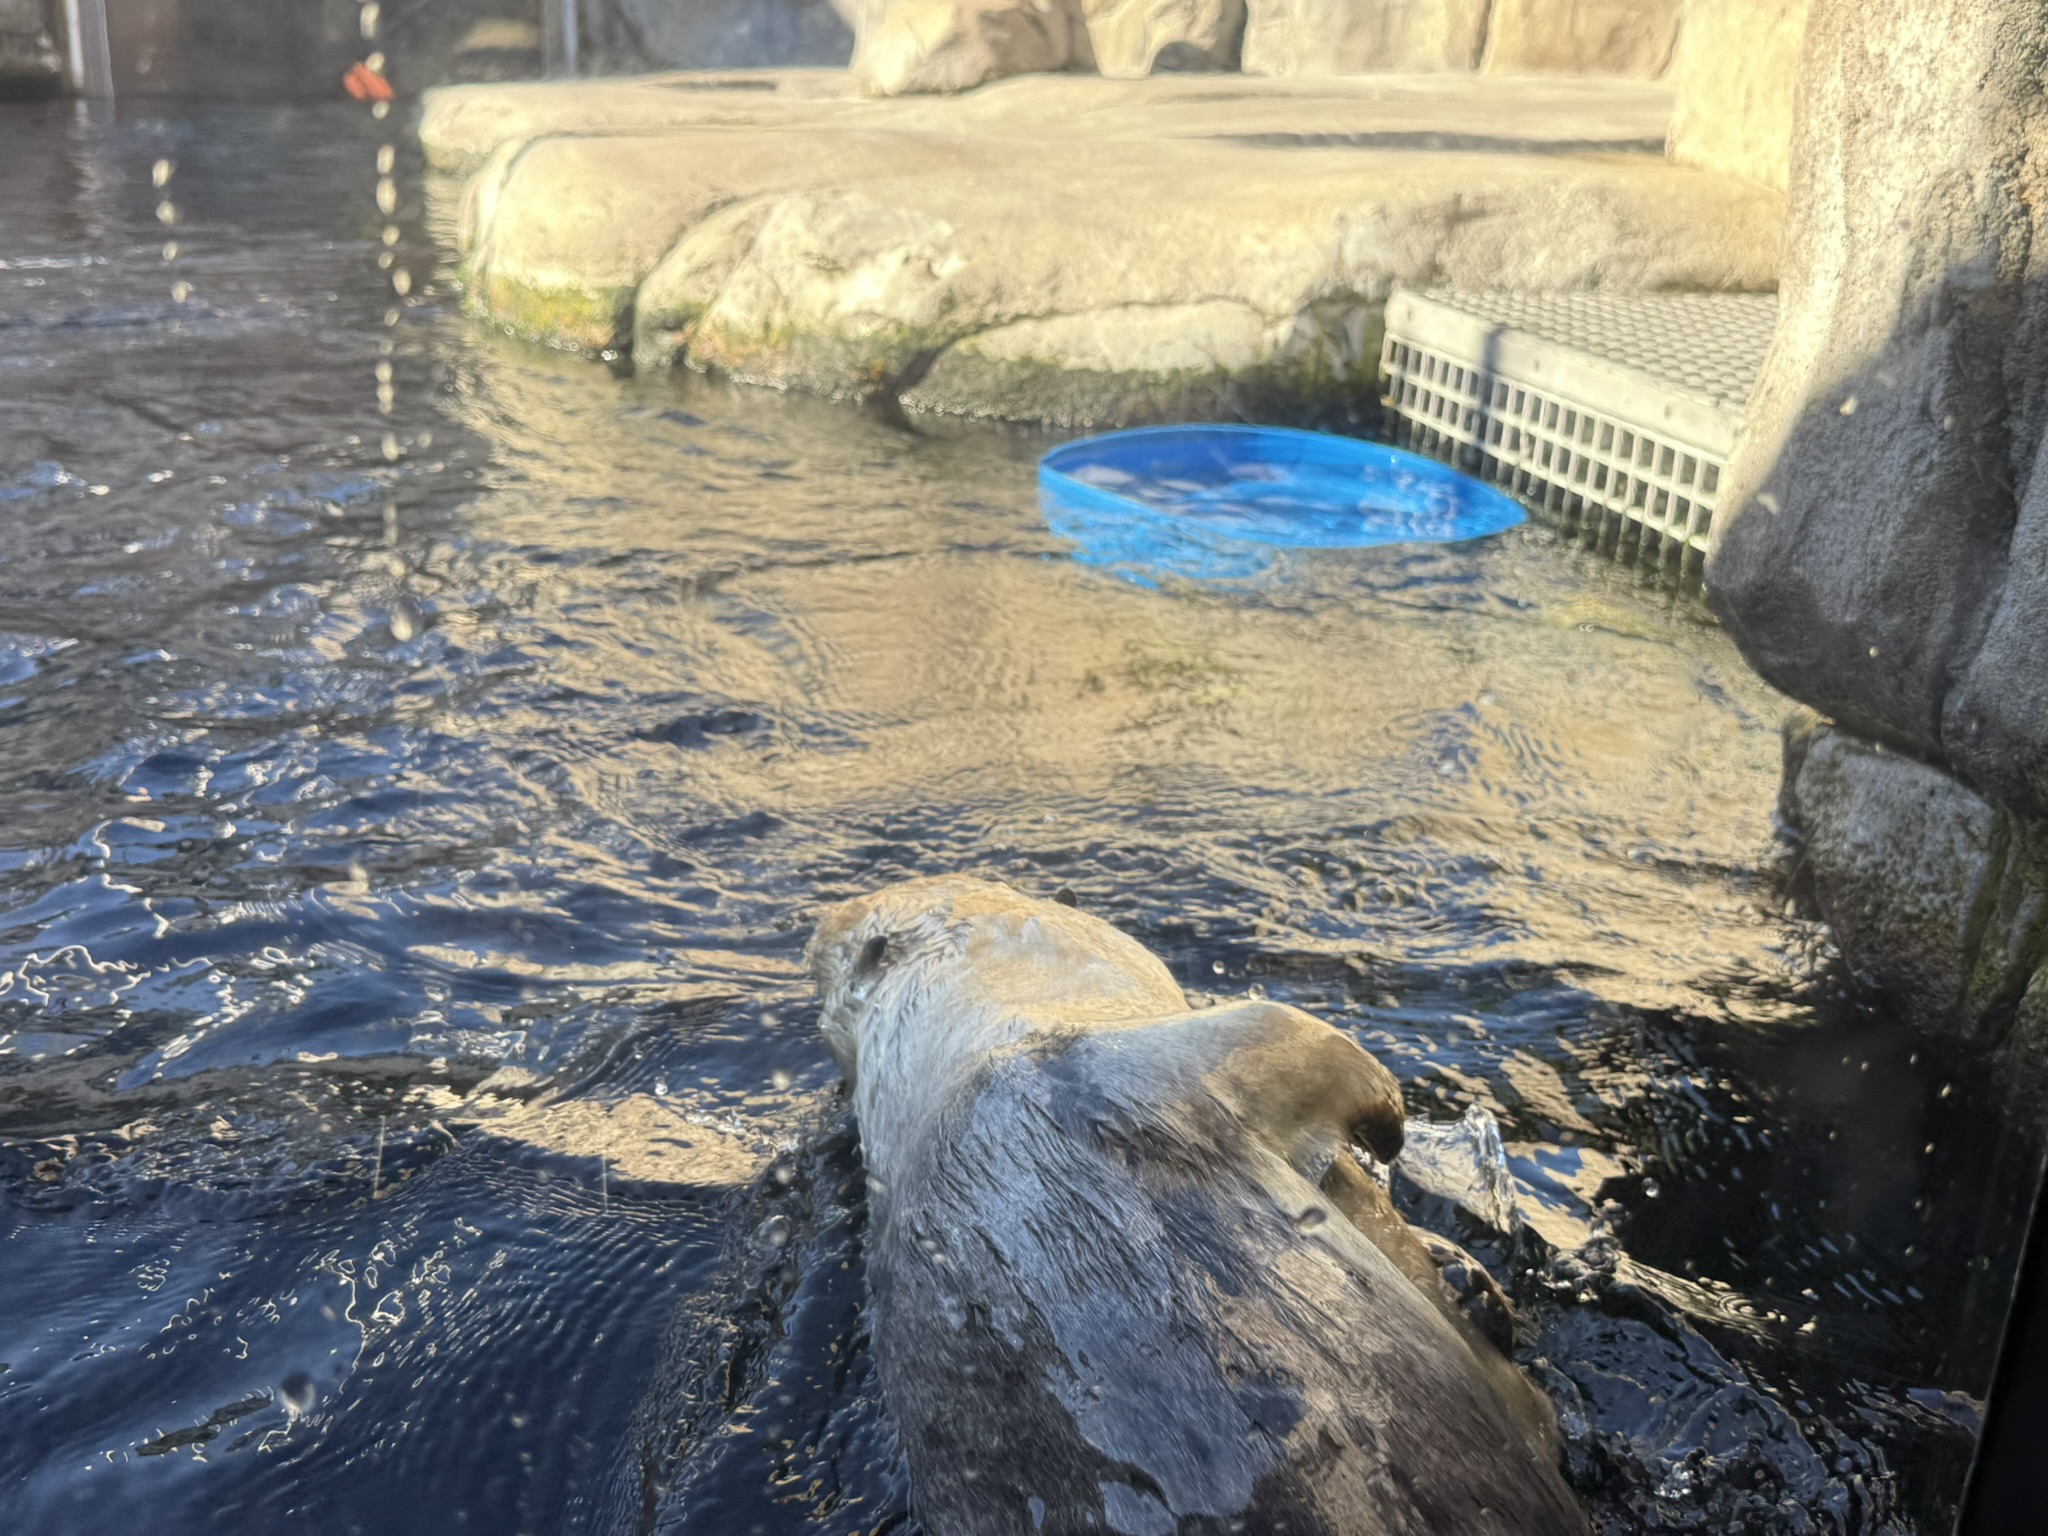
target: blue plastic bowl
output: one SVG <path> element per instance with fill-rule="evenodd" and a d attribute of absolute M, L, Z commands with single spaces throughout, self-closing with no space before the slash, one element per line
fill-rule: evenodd
<path fill-rule="evenodd" d="M 1195 425 L 1137 429 L 1078 440 L 1046 453 L 1039 465 L 1040 502 L 1050 528 L 1077 546 L 1076 558 L 1146 584 L 1165 575 L 1201 580 L 1246 579 L 1268 570 L 1280 549 L 1330 549 L 1461 541 L 1497 533 L 1525 521 L 1525 511 L 1509 497 L 1435 461 L 1379 444 L 1305 431 L 1232 425 Z"/>

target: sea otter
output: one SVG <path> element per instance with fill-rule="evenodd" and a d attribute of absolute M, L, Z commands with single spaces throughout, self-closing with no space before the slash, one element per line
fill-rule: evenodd
<path fill-rule="evenodd" d="M 1393 1076 L 1344 1034 L 1294 1008 L 1259 1000 L 1193 1011 L 1164 964 L 1128 936 L 1075 908 L 975 879 L 913 880 L 827 910 L 808 949 L 827 1041 L 849 1082 L 869 1185 L 868 1275 L 875 1360 L 909 1463 L 912 1509 L 932 1536 L 1223 1536 L 1585 1536 L 1589 1526 L 1561 1478 L 1547 1402 L 1459 1314 L 1422 1247 L 1348 1149 L 1355 1143 L 1390 1161 L 1402 1144 L 1403 1106 Z"/>

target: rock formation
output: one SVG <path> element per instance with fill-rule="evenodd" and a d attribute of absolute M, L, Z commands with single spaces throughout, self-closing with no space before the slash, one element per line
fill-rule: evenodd
<path fill-rule="evenodd" d="M 1680 0 L 1493 0 L 1488 25 L 1484 69 L 1499 73 L 1553 72 L 1658 77 L 1671 63 L 1680 23 Z"/>
<path fill-rule="evenodd" d="M 1097 72 L 1113 78 L 1139 78 L 1160 70 L 1237 70 L 1246 18 L 1245 0 L 1083 0 L 1087 31 Z"/>
<path fill-rule="evenodd" d="M 1674 161 L 1739 176 L 1784 190 L 1788 184 L 1794 98 L 1809 0 L 1687 0 L 1672 74 L 1677 90 L 1667 152 Z"/>
<path fill-rule="evenodd" d="M 1484 49 L 1492 0 L 1248 0 L 1249 14 L 1243 45 L 1242 68 L 1248 73 L 1272 76 L 1349 74 L 1377 71 L 1444 71 L 1477 69 Z"/>
<path fill-rule="evenodd" d="M 1006 75 L 1063 70 L 1093 63 L 1078 0 L 853 0 L 855 40 L 851 69 L 863 89 L 880 96 L 915 92 L 958 92 Z"/>
<path fill-rule="evenodd" d="M 874 94 L 959 91 L 1004 75 L 1073 68 L 1125 79 L 1176 69 L 1235 70 L 1264 75 L 1323 75 L 1386 71 L 1463 71 L 1483 67 L 1495 73 L 1602 74 L 1657 78 L 1667 71 L 1678 34 L 1681 0 L 839 0 L 856 34 L 853 69 Z"/>
<path fill-rule="evenodd" d="M 1997 1044 L 2025 1006 L 2036 1027 L 2048 1025 L 2048 974 L 2039 970 L 2044 940 L 2048 938 L 2048 873 L 2037 827 L 1974 792 L 1947 772 L 1802 715 L 1788 726 L 1782 813 L 1803 835 L 1804 875 L 1845 956 L 1900 1001 L 1918 1027 L 1981 1045 Z"/>
<path fill-rule="evenodd" d="M 1789 807 L 1808 832 L 1822 898 L 1852 964 L 1892 973 L 1925 1021 L 1939 1017 L 1979 1038 L 1998 1036 L 2018 1009 L 2018 982 L 2044 957 L 2039 923 L 2015 920 L 2010 943 L 1993 935 L 1999 881 L 2031 880 L 2032 825 L 2048 814 L 2048 479 L 2041 458 L 2048 407 L 2048 15 L 2035 0 L 1813 0 L 1799 90 L 1781 321 L 1724 485 L 1709 578 L 1713 599 L 1745 655 L 1772 683 L 1831 717 L 1845 745 L 1826 754 L 1824 796 L 1799 771 Z M 1919 913 L 1937 908 L 1946 889 L 1964 951 L 2000 949 L 1998 983 L 1960 985 Z M 1930 818 L 1970 831 L 1936 835 Z"/>
<path fill-rule="evenodd" d="M 956 100 L 816 95 L 818 76 L 791 76 L 792 91 L 680 91 L 674 82 L 453 89 L 432 99 L 421 136 L 440 164 L 485 162 L 465 192 L 460 237 L 467 304 L 511 329 L 555 343 L 630 355 L 639 369 L 675 364 L 828 395 L 892 397 L 911 409 L 1076 424 L 1261 414 L 1367 422 L 1375 415 L 1383 307 L 1395 284 L 1643 289 L 1767 289 L 1776 274 L 1781 196 L 1763 187 L 1679 167 L 1636 147 L 1662 127 L 1669 96 L 1637 82 L 1435 75 L 1285 84 L 1225 76 L 1121 82 L 1071 74 L 1010 79 Z"/>

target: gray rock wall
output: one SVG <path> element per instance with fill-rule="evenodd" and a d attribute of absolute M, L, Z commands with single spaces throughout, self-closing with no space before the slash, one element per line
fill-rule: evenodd
<path fill-rule="evenodd" d="M 1850 964 L 1884 981 L 1922 1024 L 1990 1044 L 2018 1018 L 2048 1029 L 2048 985 L 2040 977 L 2043 818 L 2048 816 L 2048 473 L 2043 472 L 2043 426 L 2048 423 L 2048 11 L 2035 0 L 1812 0 L 1797 95 L 1780 325 L 1726 479 L 1708 570 L 1709 593 L 1745 656 L 1772 682 L 1835 723 L 1788 757 L 1787 812 L 1806 839 L 1816 894 Z"/>
<path fill-rule="evenodd" d="M 1859 733 L 1954 769 L 2029 816 L 2048 811 L 2048 482 L 2035 476 L 2048 393 L 2048 229 L 2048 117 L 2043 117 L 2048 15 L 2035 0 L 1814 0 L 1799 99 L 1780 325 L 1726 480 L 1708 579 L 1718 608 L 1747 656 L 1769 680 Z"/>
<path fill-rule="evenodd" d="M 1941 770 L 1817 721 L 1796 721 L 1788 730 L 1782 811 L 1800 833 L 1813 896 L 1849 961 L 1899 999 L 1920 1028 L 1994 1046 L 2006 1036 L 2048 951 L 2048 869 L 2040 857 L 2038 829 Z"/>

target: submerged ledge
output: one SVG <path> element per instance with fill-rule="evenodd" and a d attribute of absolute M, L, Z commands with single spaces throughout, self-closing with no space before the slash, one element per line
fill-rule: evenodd
<path fill-rule="evenodd" d="M 781 70 L 447 88 L 429 94 L 420 134 L 435 165 L 468 173 L 458 230 L 468 306 L 480 316 L 531 339 L 625 357 L 641 370 L 681 365 L 760 384 L 850 398 L 892 397 L 907 409 L 1075 426 L 1209 417 L 1373 414 L 1384 303 L 1397 285 L 1636 291 L 1764 291 L 1776 286 L 1784 197 L 1770 188 L 1670 164 L 1656 152 L 1671 114 L 1669 90 L 1636 80 L 1435 75 L 1272 80 L 1215 74 L 1118 81 L 1079 75 L 1018 76 L 957 97 L 861 98 L 841 71 Z"/>

